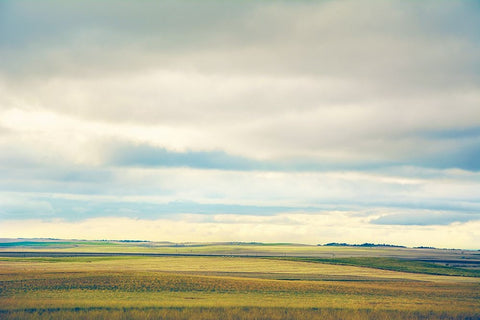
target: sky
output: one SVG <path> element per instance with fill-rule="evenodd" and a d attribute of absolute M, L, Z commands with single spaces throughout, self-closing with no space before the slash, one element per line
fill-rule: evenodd
<path fill-rule="evenodd" d="M 362 243 L 367 242 L 448 248 L 480 249 L 480 1 L 372 1 L 273 1 L 168 0 L 162 1 L 42 1 L 8 0 L 0 2 L 0 237 L 47 237 L 71 239 L 134 239 L 182 242 L 205 241 L 287 242 L 317 244 L 332 242 Z"/>

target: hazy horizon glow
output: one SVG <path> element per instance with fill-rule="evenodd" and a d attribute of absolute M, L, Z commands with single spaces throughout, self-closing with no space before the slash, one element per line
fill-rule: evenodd
<path fill-rule="evenodd" d="M 317 243 L 336 242 L 372 242 L 416 246 L 480 249 L 480 45 L 480 4 L 472 1 L 215 1 L 77 1 L 0 1 L 0 209 L 0 237 L 42 237 L 100 239 L 132 239 L 179 241 L 256 241 Z"/>

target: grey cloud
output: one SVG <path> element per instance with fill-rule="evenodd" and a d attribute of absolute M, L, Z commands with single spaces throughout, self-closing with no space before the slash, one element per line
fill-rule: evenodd
<path fill-rule="evenodd" d="M 233 2 L 207 1 L 200 3 L 192 1 L 145 1 L 140 5 L 134 1 L 124 1 L 120 3 L 89 1 L 80 3 L 56 1 L 47 1 L 41 4 L 34 1 L 4 1 L 0 13 L 2 22 L 0 47 L 5 58 L 11 60 L 10 64 L 3 66 L 13 74 L 17 72 L 27 74 L 38 72 L 47 76 L 53 72 L 70 72 L 88 74 L 92 72 L 123 70 L 134 67 L 150 67 L 152 63 L 159 63 L 164 59 L 157 54 L 175 55 L 182 51 L 198 48 L 199 43 L 208 43 L 210 38 L 225 29 L 222 25 L 231 24 L 252 6 Z"/>
<path fill-rule="evenodd" d="M 459 141 L 458 145 L 453 145 L 452 147 L 437 153 L 428 156 L 416 162 L 418 165 L 422 165 L 427 167 L 446 168 L 458 168 L 473 171 L 480 171 L 480 137 L 466 143 L 462 143 Z"/>
<path fill-rule="evenodd" d="M 260 170 L 267 167 L 264 163 L 238 156 L 233 156 L 221 151 L 195 151 L 179 152 L 169 151 L 164 148 L 155 147 L 143 144 L 121 144 L 111 149 L 108 162 L 113 165 L 128 166 L 138 166 L 175 167 L 187 167 L 207 169 L 240 170 Z"/>
<path fill-rule="evenodd" d="M 434 139 L 453 139 L 476 138 L 480 138 L 480 126 L 475 126 L 473 127 L 467 127 L 447 129 L 439 130 L 435 130 L 419 132 L 418 134 L 427 138 Z"/>
<path fill-rule="evenodd" d="M 218 214 L 251 215 L 269 216 L 282 212 L 316 212 L 319 208 L 305 207 L 281 206 L 262 206 L 235 204 L 207 204 L 190 201 L 173 201 L 165 203 L 155 203 L 141 200 L 135 201 L 131 201 L 92 199 L 69 199 L 57 197 L 56 198 L 41 196 L 28 196 L 18 197 L 13 201 L 4 204 L 0 199 L 2 206 L 0 210 L 0 218 L 15 219 L 23 219 L 35 216 L 45 219 L 51 219 L 60 218 L 72 221 L 95 217 L 116 216 L 138 218 L 156 219 L 160 217 L 166 217 L 173 219 L 180 214 L 202 214 L 207 215 Z"/>
<path fill-rule="evenodd" d="M 314 2 L 202 2 L 178 1 L 112 4 L 108 2 L 45 2 L 2 2 L 3 23 L 0 52 L 6 62 L 0 68 L 5 88 L 4 106 L 18 107 L 18 101 L 24 101 L 22 108 L 45 109 L 92 121 L 131 122 L 140 124 L 194 127 L 215 137 L 212 148 L 247 157 L 258 150 L 265 150 L 265 158 L 305 156 L 320 162 L 347 160 L 355 161 L 430 166 L 427 160 L 443 153 L 456 153 L 441 148 L 442 141 L 423 141 L 413 134 L 420 130 L 461 130 L 463 126 L 479 126 L 479 50 L 480 10 L 477 4 L 465 1 L 381 2 L 332 1 Z M 460 159 L 458 167 L 473 170 L 478 168 Z M 454 155 L 450 162 L 436 167 L 456 167 Z M 156 71 L 166 72 L 162 77 L 148 76 Z"/>
<path fill-rule="evenodd" d="M 47 1 L 0 0 L 0 197 L 0 221 L 28 219 L 81 221 L 94 217 L 164 218 L 188 223 L 185 213 L 203 214 L 201 221 L 223 225 L 262 220 L 261 225 L 307 223 L 315 236 L 320 231 L 358 239 L 360 230 L 383 230 L 385 239 L 401 238 L 413 230 L 422 241 L 431 235 L 428 230 L 455 231 L 455 223 L 480 220 L 479 184 L 480 164 L 480 4 L 476 1 L 375 1 L 223 1 L 217 0 L 195 1 Z M 295 213 L 312 214 L 308 220 L 296 219 Z M 391 235 L 392 226 L 403 226 L 401 234 Z M 466 225 L 463 230 L 472 230 L 469 239 L 475 239 L 475 227 Z M 410 228 L 443 224 L 450 227 Z M 366 228 L 354 229 L 375 217 Z M 20 221 L 19 233 L 27 231 Z M 284 220 L 278 213 L 290 213 Z"/>
<path fill-rule="evenodd" d="M 228 170 L 241 171 L 281 171 L 290 172 L 338 170 L 367 170 L 393 165 L 389 162 L 371 161 L 350 161 L 343 162 L 326 161 L 320 162 L 307 159 L 294 158 L 263 160 L 258 160 L 252 157 L 248 157 L 231 154 L 221 150 L 201 151 L 192 150 L 182 151 L 175 151 L 160 147 L 144 143 L 136 143 L 125 141 L 111 141 L 111 140 L 103 146 L 105 157 L 104 163 L 109 166 L 144 167 L 185 167 L 203 169 Z"/>
<path fill-rule="evenodd" d="M 422 226 L 433 225 L 448 225 L 455 222 L 462 222 L 475 221 L 480 220 L 480 215 L 478 214 L 447 213 L 430 213 L 400 214 L 396 214 L 386 215 L 371 221 L 371 223 L 375 224 L 384 225 L 418 225 Z"/>
<path fill-rule="evenodd" d="M 247 201 L 269 201 L 318 202 L 318 206 L 375 207 L 444 210 L 450 213 L 432 216 L 431 222 L 442 224 L 467 219 L 467 215 L 452 215 L 454 211 L 471 213 L 478 209 L 478 177 L 479 166 L 480 86 L 480 5 L 471 1 L 169 1 L 76 2 L 0 1 L 0 112 L 17 109 L 66 115 L 55 121 L 69 120 L 79 127 L 55 129 L 55 123 L 38 129 L 12 126 L 1 129 L 0 186 L 5 191 L 68 193 L 79 195 L 169 195 L 172 199 L 187 197 L 233 201 L 229 197 Z M 444 190 L 422 190 L 423 182 L 411 183 L 332 179 L 318 183 L 305 177 L 308 195 L 298 194 L 293 177 L 280 182 L 280 186 L 266 178 L 253 177 L 257 170 L 310 175 L 306 171 L 339 170 L 370 171 L 433 180 L 443 178 L 453 182 L 441 184 Z M 38 204 L 46 214 L 74 216 L 76 211 L 103 214 L 152 215 L 158 208 L 150 204 L 126 205 L 119 200 L 117 204 L 56 203 L 51 211 L 43 202 Z M 208 194 L 201 182 L 176 172 L 164 176 L 155 171 L 178 168 L 219 169 L 226 176 L 211 178 Z M 160 141 L 173 140 L 178 132 L 185 143 L 177 149 L 137 136 L 130 125 L 149 129 L 166 128 Z M 166 206 L 166 210 L 230 211 L 263 213 L 261 208 L 204 207 L 194 204 Z M 422 216 L 384 216 L 375 223 L 428 224 L 428 217 Z M 227 177 L 230 171 L 240 171 L 241 176 L 249 176 L 238 191 Z M 125 133 L 123 142 L 106 141 L 102 131 Z M 90 153 L 85 168 L 73 163 L 79 156 Z M 447 174 L 445 168 L 458 168 L 474 172 Z M 151 169 L 142 175 L 134 170 Z M 65 152 L 61 143 L 70 145 Z M 446 199 L 450 189 L 454 195 Z"/>
<path fill-rule="evenodd" d="M 228 72 L 293 73 L 330 75 L 350 78 L 355 74 L 361 82 L 368 82 L 372 78 L 390 82 L 392 91 L 395 86 L 403 91 L 408 82 L 424 86 L 439 80 L 457 83 L 466 77 L 478 77 L 470 68 L 479 61 L 474 49 L 478 47 L 478 9 L 476 4 L 464 1 L 455 3 L 426 1 L 412 4 L 399 1 L 384 3 L 377 1 L 359 3 L 354 1 L 334 2 L 262 2 L 209 1 L 200 3 L 184 1 L 143 2 L 141 6 L 132 1 L 119 4 L 90 1 L 79 3 L 7 1 L 3 4 L 4 46 L 12 67 L 28 66 L 30 71 L 47 64 L 50 70 L 67 71 L 70 67 L 77 74 L 93 69 L 104 72 L 111 66 L 113 71 L 157 67 L 202 70 L 209 72 Z M 451 18 L 455 15 L 462 15 L 462 24 Z M 12 48 L 22 45 L 24 50 L 7 51 Z M 27 54 L 22 62 L 22 54 Z"/>
<path fill-rule="evenodd" d="M 76 116 L 84 116 L 88 120 L 101 121 L 107 119 L 116 123 L 123 121 L 192 129 L 205 135 L 209 140 L 210 146 L 196 144 L 194 134 L 190 147 L 198 152 L 202 149 L 214 149 L 248 159 L 252 154 L 266 152 L 262 156 L 270 161 L 295 161 L 299 158 L 306 158 L 305 162 L 316 162 L 319 167 L 332 167 L 330 163 L 337 163 L 341 167 L 392 165 L 432 166 L 438 168 L 460 168 L 470 170 L 479 170 L 473 157 L 478 146 L 478 137 L 475 130 L 459 135 L 465 127 L 478 128 L 478 100 L 463 101 L 458 97 L 440 93 L 426 104 L 421 101 L 408 101 L 409 105 L 403 108 L 398 101 L 390 102 L 361 96 L 360 92 L 349 85 L 342 84 L 329 90 L 321 87 L 329 81 L 314 79 L 236 78 L 167 74 L 158 77 L 118 80 L 65 81 L 59 80 L 47 83 L 32 83 L 32 88 L 27 90 L 22 86 L 6 91 L 27 101 L 26 105 L 42 104 Z M 346 101 L 334 101 L 342 95 L 342 88 L 346 90 L 345 99 L 352 99 L 351 106 Z M 450 109 L 449 104 L 458 102 L 462 106 Z"/>
<path fill-rule="evenodd" d="M 66 78 L 78 78 L 85 73 L 95 78 L 116 76 L 128 79 L 139 73 L 155 70 L 177 70 L 193 77 L 196 73 L 207 75 L 223 74 L 217 81 L 225 82 L 233 75 L 266 75 L 271 77 L 233 96 L 223 99 L 224 88 L 216 82 L 204 89 L 217 94 L 217 98 L 204 101 L 194 94 L 190 100 L 160 83 L 154 88 L 127 90 L 129 97 L 125 97 L 125 88 L 105 87 L 97 83 L 99 89 L 85 88 L 90 94 L 82 106 L 43 100 L 42 107 L 95 119 L 119 121 L 164 122 L 195 118 L 210 120 L 209 114 L 229 113 L 232 118 L 249 120 L 245 116 L 253 113 L 261 119 L 281 110 L 317 110 L 332 106 L 359 105 L 375 109 L 375 117 L 388 124 L 393 120 L 409 123 L 419 108 L 430 118 L 442 117 L 453 105 L 463 117 L 472 116 L 479 97 L 468 103 L 454 96 L 469 90 L 478 92 L 479 81 L 478 64 L 480 18 L 478 5 L 464 1 L 453 3 L 444 1 L 407 3 L 400 1 L 359 3 L 355 1 L 333 2 L 233 2 L 208 1 L 201 4 L 189 1 L 143 2 L 141 6 L 129 1 L 114 6 L 109 2 L 88 1 L 81 4 L 57 2 L 7 2 L 3 4 L 5 43 L 0 52 L 8 63 L 1 66 L 14 90 L 15 77 L 21 74 L 27 76 L 18 83 L 22 91 L 26 87 L 37 87 L 40 83 L 24 81 L 39 71 L 41 84 L 46 79 L 56 79 L 62 84 Z M 303 77 L 313 78 L 313 87 L 307 81 L 296 87 L 297 95 L 284 95 L 285 86 L 273 86 L 267 83 L 276 77 L 291 78 L 294 82 Z M 8 45 L 8 39 L 22 42 L 25 47 L 21 49 Z M 52 90 L 70 92 L 68 88 L 49 83 Z M 348 83 L 334 88 L 325 85 L 329 83 Z M 15 67 L 26 68 L 25 72 L 10 70 Z M 452 16 L 461 16 L 463 22 L 459 23 Z M 42 101 L 43 92 L 38 92 L 36 98 Z M 173 101 L 165 101 L 164 97 L 172 97 Z M 263 110 L 266 115 L 252 110 Z M 66 35 L 58 38 L 57 33 Z"/>
<path fill-rule="evenodd" d="M 49 201 L 44 199 L 43 200 L 35 199 L 21 199 L 24 201 L 3 201 L 0 198 L 0 219 L 28 219 L 32 217 L 32 215 L 43 219 L 48 219 L 54 217 L 54 210 Z"/>

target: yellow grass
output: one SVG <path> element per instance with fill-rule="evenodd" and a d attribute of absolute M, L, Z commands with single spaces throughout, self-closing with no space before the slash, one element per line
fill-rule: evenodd
<path fill-rule="evenodd" d="M 346 266 L 336 266 L 303 262 L 245 258 L 197 257 L 119 258 L 111 259 L 86 258 L 52 259 L 15 259 L 5 258 L 0 261 L 0 318 L 36 319 L 47 318 L 107 318 L 114 319 L 167 317 L 173 319 L 244 319 L 299 319 L 322 318 L 382 319 L 457 318 L 480 318 L 480 284 L 478 278 L 455 277 L 413 274 Z M 304 280 L 275 280 L 285 275 Z M 329 277 L 334 281 L 311 281 Z M 273 279 L 262 279 L 266 274 L 273 275 Z M 355 277 L 357 281 L 340 281 Z"/>
<path fill-rule="evenodd" d="M 423 250 L 407 248 L 377 247 L 352 247 L 330 246 L 302 245 L 291 244 L 287 245 L 255 245 L 249 244 L 235 245 L 221 244 L 183 245 L 175 246 L 171 245 L 167 246 L 150 243 L 131 244 L 129 243 L 99 243 L 94 245 L 81 242 L 77 245 L 42 246 L 34 247 L 29 246 L 11 247 L 0 247 L 0 251 L 31 251 L 46 252 L 50 251 L 63 252 L 98 252 L 121 253 L 141 253 L 190 254 L 220 254 L 230 255 L 245 254 L 250 255 L 273 254 L 278 256 L 292 254 L 309 256 L 332 257 L 333 254 L 338 257 L 343 256 L 390 256 L 390 255 L 407 257 L 420 254 L 425 257 L 431 254 L 436 254 L 459 255 L 463 254 L 461 250 L 445 250 L 437 249 L 433 251 L 427 249 Z"/>
<path fill-rule="evenodd" d="M 250 273 L 250 277 L 261 277 L 262 274 L 279 275 L 285 274 L 292 275 L 306 275 L 305 279 L 311 278 L 318 279 L 320 275 L 326 278 L 333 276 L 340 279 L 369 279 L 384 280 L 388 279 L 445 282 L 475 282 L 480 283 L 480 278 L 433 275 L 417 274 L 351 266 L 334 265 L 282 260 L 273 260 L 258 258 L 224 257 L 119 257 L 105 259 L 92 257 L 78 259 L 79 263 L 65 262 L 55 262 L 59 260 L 46 258 L 43 262 L 38 262 L 39 259 L 31 258 L 4 258 L 0 258 L 0 271 L 5 275 L 12 272 L 23 271 L 41 272 L 48 270 L 52 272 L 76 271 L 80 269 L 82 272 L 93 271 L 113 272 L 128 271 L 175 272 L 206 273 L 220 273 Z"/>

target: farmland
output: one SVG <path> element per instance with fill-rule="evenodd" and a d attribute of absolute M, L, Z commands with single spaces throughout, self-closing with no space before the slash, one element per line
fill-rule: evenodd
<path fill-rule="evenodd" d="M 203 319 L 385 319 L 476 319 L 480 317 L 480 278 L 475 268 L 452 267 L 418 260 L 427 256 L 429 260 L 451 260 L 458 255 L 472 262 L 478 257 L 475 251 L 459 253 L 448 251 L 393 248 L 357 248 L 343 247 L 326 249 L 320 246 L 278 245 L 213 244 L 200 246 L 163 246 L 141 243 L 94 243 L 68 242 L 49 244 L 41 245 L 26 243 L 19 245 L 6 245 L 0 251 L 0 318 L 5 319 L 128 319 L 132 318 Z M 134 252 L 164 254 L 156 256 L 134 255 Z M 108 253 L 112 255 L 74 255 L 80 253 Z M 318 258 L 334 253 L 335 259 Z M 128 252 L 133 255 L 122 256 L 120 252 Z M 60 257 L 53 253 L 64 253 Z"/>

